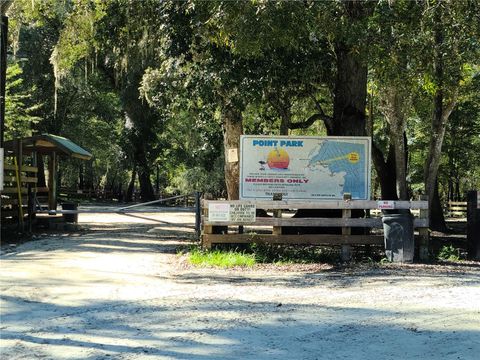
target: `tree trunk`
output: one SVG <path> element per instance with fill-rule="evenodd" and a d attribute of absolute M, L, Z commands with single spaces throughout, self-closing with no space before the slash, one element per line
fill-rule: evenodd
<path fill-rule="evenodd" d="M 435 182 L 433 197 L 432 201 L 428 201 L 431 203 L 430 210 L 430 229 L 437 231 L 446 232 L 448 231 L 445 220 L 443 212 L 443 208 L 441 202 L 439 194 L 439 189 L 438 182 Z"/>
<path fill-rule="evenodd" d="M 113 195 L 115 192 L 116 186 L 116 182 L 118 175 L 118 171 L 114 170 L 116 171 L 114 172 L 111 180 L 109 186 L 109 190 Z"/>
<path fill-rule="evenodd" d="M 278 110 L 281 118 L 280 129 L 280 135 L 288 136 L 289 135 L 289 131 L 291 124 L 291 115 L 292 117 L 291 110 L 291 102 L 287 95 L 283 102 L 279 104 L 279 106 Z"/>
<path fill-rule="evenodd" d="M 132 171 L 132 176 L 129 184 L 127 190 L 125 198 L 126 203 L 127 202 L 132 202 L 133 200 L 133 195 L 136 177 L 137 173 L 136 172 L 136 168 L 134 167 Z"/>
<path fill-rule="evenodd" d="M 334 102 L 332 135 L 341 136 L 365 136 L 366 132 L 365 128 L 366 124 L 365 110 L 366 106 L 367 86 L 367 66 L 361 62 L 361 59 L 351 50 L 340 44 L 336 49 L 337 59 L 337 73 L 334 94 Z"/>
<path fill-rule="evenodd" d="M 404 141 L 407 117 L 405 112 L 409 107 L 409 100 L 408 95 L 401 91 L 398 86 L 394 85 L 388 85 L 384 90 L 383 103 L 381 107 L 390 128 L 390 141 L 394 144 L 395 164 L 396 182 L 397 192 L 400 200 L 409 200 L 408 188 L 406 179 L 407 175 L 407 159 L 406 142 Z"/>
<path fill-rule="evenodd" d="M 43 155 L 39 154 L 37 156 L 37 169 L 38 167 L 37 176 L 37 187 L 46 187 L 45 166 L 44 159 Z"/>
<path fill-rule="evenodd" d="M 86 175 L 85 180 L 85 185 L 86 189 L 93 190 L 94 190 L 94 177 L 93 160 L 89 160 L 86 164 L 86 168 L 85 171 Z"/>
<path fill-rule="evenodd" d="M 376 172 L 381 191 L 381 198 L 387 200 L 397 200 L 398 198 L 395 181 L 396 177 L 395 161 L 394 146 L 392 142 L 390 144 L 386 161 L 383 153 L 373 141 L 374 114 L 373 101 L 373 94 L 369 94 L 368 104 L 369 108 L 369 115 L 367 119 L 366 130 L 367 136 L 372 137 L 372 159 Z"/>
<path fill-rule="evenodd" d="M 223 132 L 224 138 L 225 170 L 225 184 L 226 182 L 228 200 L 239 200 L 239 165 L 240 137 L 243 133 L 243 121 L 241 111 L 228 104 L 223 104 L 222 109 Z M 235 159 L 234 153 L 238 154 Z"/>
<path fill-rule="evenodd" d="M 287 136 L 289 135 L 289 129 L 291 129 L 291 108 L 292 104 L 288 95 L 281 96 L 277 93 L 268 95 L 267 97 L 271 105 L 275 110 L 279 116 L 281 121 L 280 124 L 279 134 Z"/>
<path fill-rule="evenodd" d="M 138 144 L 135 155 L 135 160 L 137 164 L 138 171 L 138 175 L 140 187 L 140 196 L 143 201 L 151 201 L 155 199 L 154 191 L 150 177 L 150 168 L 147 161 L 144 147 L 143 143 L 142 145 Z"/>
<path fill-rule="evenodd" d="M 448 121 L 450 115 L 456 104 L 456 90 L 450 100 L 444 105 L 444 64 L 442 47 L 444 40 L 441 15 L 441 7 L 439 6 L 436 11 L 434 19 L 436 23 L 435 34 L 434 63 L 434 73 L 436 85 L 436 90 L 434 98 L 434 112 L 432 118 L 430 144 L 424 167 L 424 173 L 425 191 L 429 198 L 429 207 L 433 210 L 433 202 L 441 156 L 442 147 Z M 437 224 L 441 228 L 446 228 L 443 216 L 436 218 L 433 216 L 439 216 L 439 212 L 435 213 L 431 210 L 431 224 Z M 443 221 L 443 225 L 439 223 Z"/>
<path fill-rule="evenodd" d="M 155 199 L 154 191 L 150 177 L 151 171 L 148 155 L 148 149 L 153 147 L 155 139 L 154 132 L 150 125 L 155 123 L 155 115 L 152 110 L 137 97 L 132 96 L 133 92 L 137 94 L 138 90 L 132 90 L 132 94 L 123 97 L 125 111 L 134 124 L 134 130 L 129 134 L 130 140 L 134 148 L 134 159 L 137 169 L 140 187 L 140 196 L 143 201 L 150 201 Z"/>
<path fill-rule="evenodd" d="M 394 136 L 393 142 L 395 145 L 395 157 L 396 179 L 396 183 L 397 191 L 399 196 L 399 200 L 409 200 L 407 183 L 406 180 L 406 150 L 404 145 L 403 134 L 399 136 Z"/>
<path fill-rule="evenodd" d="M 289 108 L 282 114 L 280 128 L 280 135 L 284 135 L 288 136 L 289 134 L 289 130 L 291 122 L 291 113 L 290 108 Z"/>
<path fill-rule="evenodd" d="M 360 38 L 354 39 L 351 38 L 347 40 L 341 40 L 335 44 L 336 62 L 336 76 L 334 94 L 334 99 L 333 120 L 331 135 L 348 136 L 366 136 L 366 122 L 365 115 L 367 91 L 367 64 L 363 60 L 362 55 L 357 52 L 364 45 L 360 43 L 365 39 Z M 352 25 L 365 27 L 367 18 L 372 14 L 375 8 L 375 2 L 359 1 L 343 1 L 346 17 L 346 21 Z"/>
<path fill-rule="evenodd" d="M 142 201 L 151 201 L 155 200 L 155 197 L 152 184 L 150 178 L 149 169 L 147 168 L 141 167 L 143 168 L 139 168 L 139 172 L 140 194 Z"/>
<path fill-rule="evenodd" d="M 445 135 L 448 119 L 455 105 L 454 101 L 448 104 L 444 110 L 443 105 L 443 95 L 438 93 L 437 93 L 435 101 L 435 112 L 432 120 L 431 135 L 429 146 L 429 150 L 426 159 L 424 169 L 425 190 L 429 198 L 433 199 L 433 194 L 435 190 L 435 185 L 440 163 L 443 140 Z"/>
<path fill-rule="evenodd" d="M 450 178 L 448 180 L 448 191 L 447 200 L 449 201 L 453 201 L 454 197 L 453 184 L 452 178 L 450 173 Z"/>
<path fill-rule="evenodd" d="M 78 185 L 78 189 L 83 190 L 84 188 L 84 166 L 83 161 L 79 163 L 79 176 L 78 181 L 79 179 Z"/>
<path fill-rule="evenodd" d="M 455 185 L 455 190 L 454 201 L 461 201 L 460 188 L 460 183 L 458 175 L 456 178 Z"/>
<path fill-rule="evenodd" d="M 373 143 L 372 150 L 372 155 L 373 161 L 377 174 L 381 189 L 382 199 L 389 200 L 397 200 L 398 198 L 396 187 L 396 183 L 395 162 L 395 153 L 393 144 L 390 144 L 387 160 L 385 162 L 384 156 L 379 148 Z"/>

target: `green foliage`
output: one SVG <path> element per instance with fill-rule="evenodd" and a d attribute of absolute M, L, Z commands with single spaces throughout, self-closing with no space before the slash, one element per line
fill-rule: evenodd
<path fill-rule="evenodd" d="M 119 96 L 104 81 L 102 77 L 92 75 L 87 83 L 73 79 L 64 82 L 62 94 L 73 94 L 69 104 L 70 110 L 63 120 L 62 134 L 90 151 L 94 155 L 94 159 L 87 165 L 89 181 L 94 188 L 104 189 L 126 183 L 128 178 L 124 164 L 125 156 L 122 147 L 122 141 L 123 121 Z M 63 179 L 63 186 L 76 187 L 78 183 L 79 167 L 84 164 L 73 159 L 65 160 L 62 167 Z"/>
<path fill-rule="evenodd" d="M 33 126 L 40 121 L 40 117 L 36 115 L 41 105 L 31 100 L 31 95 L 35 90 L 34 86 L 29 87 L 25 86 L 22 69 L 18 63 L 13 63 L 7 67 L 6 78 L 6 92 L 5 115 L 5 137 L 7 140 L 31 135 Z"/>
<path fill-rule="evenodd" d="M 452 261 L 459 261 L 460 259 L 460 253 L 458 248 L 453 247 L 453 245 L 444 245 L 440 250 L 437 256 L 437 259 L 441 260 Z"/>
<path fill-rule="evenodd" d="M 222 197 L 225 189 L 223 167 L 223 158 L 218 158 L 212 170 L 212 171 L 207 172 L 204 167 L 197 166 L 191 167 L 175 167 L 172 177 L 169 181 L 169 185 L 166 189 L 168 193 L 180 193 L 184 194 L 191 193 L 195 191 L 199 191 L 212 194 L 218 197 Z"/>
<path fill-rule="evenodd" d="M 175 192 L 205 191 L 220 195 L 224 192 L 222 110 L 231 107 L 242 113 L 245 132 L 252 134 L 277 134 L 282 125 L 292 128 L 315 115 L 322 115 L 308 127 L 291 130 L 294 135 L 326 135 L 325 119 L 333 117 L 338 71 L 336 63 L 343 48 L 369 67 L 369 91 L 373 99 L 374 140 L 386 157 L 391 139 L 391 128 L 382 109 L 388 88 L 394 87 L 406 96 L 397 109 L 407 116 L 408 178 L 412 191 L 423 189 L 423 167 L 432 133 L 430 122 L 433 110 L 432 96 L 441 88 L 447 100 L 458 92 L 458 101 L 445 137 L 445 152 L 441 161 L 439 179 L 442 190 L 452 187 L 451 179 L 460 179 L 459 192 L 480 185 L 478 82 L 478 3 L 473 1 L 440 1 L 416 2 L 407 0 L 358 2 L 299 1 L 166 1 L 94 0 L 44 1 L 16 0 L 12 6 L 10 17 L 12 51 L 26 60 L 10 74 L 7 104 L 7 133 L 51 132 L 69 137 L 94 153 L 96 159 L 82 169 L 94 187 L 125 186 L 134 168 L 143 175 L 143 183 L 153 180 L 153 171 L 158 167 L 161 187 Z M 441 82 L 434 66 L 435 33 L 439 29 L 443 36 L 440 54 L 446 71 Z M 72 186 L 77 183 L 81 171 L 79 163 L 71 162 L 62 167 L 64 183 Z"/>
<path fill-rule="evenodd" d="M 450 200 L 463 200 L 465 195 L 468 190 L 480 188 L 480 87 L 480 73 L 471 78 L 470 83 L 465 85 L 465 91 L 466 95 L 462 96 L 455 111 L 451 114 L 451 119 L 448 125 L 445 140 L 445 144 L 440 171 L 439 178 L 441 185 L 443 185 Z"/>

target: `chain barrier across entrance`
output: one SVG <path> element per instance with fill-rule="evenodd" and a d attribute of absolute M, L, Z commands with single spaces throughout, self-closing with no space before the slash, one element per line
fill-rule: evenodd
<path fill-rule="evenodd" d="M 193 209 L 195 213 L 195 232 L 198 239 L 200 237 L 201 207 L 201 200 L 202 192 L 195 192 L 189 194 L 179 195 L 147 202 L 114 208 L 104 209 L 73 209 L 51 210 L 37 210 L 35 214 L 62 215 L 70 215 L 94 213 L 105 214 L 118 214 L 123 215 L 134 213 L 165 213 L 166 209 L 137 209 L 140 207 L 163 203 L 182 198 L 186 198 L 194 196 L 195 200 Z"/>

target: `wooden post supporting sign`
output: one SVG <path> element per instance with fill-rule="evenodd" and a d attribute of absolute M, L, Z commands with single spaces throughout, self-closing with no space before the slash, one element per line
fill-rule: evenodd
<path fill-rule="evenodd" d="M 350 261 L 352 257 L 352 246 L 350 245 L 342 245 L 341 257 L 342 261 L 347 262 L 345 261 Z M 351 216 L 351 210 L 349 209 L 343 209 L 342 212 L 342 218 L 350 218 Z M 349 227 L 342 227 L 342 235 L 351 235 L 351 228 Z M 351 194 L 347 193 L 345 193 L 343 197 L 344 202 L 345 201 L 350 201 L 351 199 Z"/>
<path fill-rule="evenodd" d="M 57 171 L 56 163 L 57 161 L 56 156 L 56 152 L 52 152 L 52 153 L 49 158 L 48 170 L 49 170 L 48 188 L 49 188 L 48 198 L 49 210 L 56 210 L 57 204 L 56 193 L 57 193 L 56 189 L 57 183 L 56 185 L 57 179 Z"/>
<path fill-rule="evenodd" d="M 281 235 L 282 233 L 282 227 L 280 226 L 273 226 L 272 234 L 275 235 Z M 281 209 L 277 209 L 273 211 L 273 217 L 276 218 L 282 218 L 282 211 Z M 277 193 L 273 195 L 273 200 L 276 201 L 281 201 L 282 199 L 282 195 L 281 193 Z"/>

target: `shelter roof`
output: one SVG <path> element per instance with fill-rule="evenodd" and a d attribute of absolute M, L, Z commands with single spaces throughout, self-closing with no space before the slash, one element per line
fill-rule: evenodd
<path fill-rule="evenodd" d="M 89 152 L 65 137 L 49 134 L 42 134 L 17 140 L 22 140 L 22 148 L 24 153 L 29 153 L 35 151 L 40 154 L 49 154 L 53 152 L 84 160 L 89 160 L 94 156 Z M 16 140 L 5 141 L 4 145 L 6 150 L 15 151 L 16 147 Z"/>

